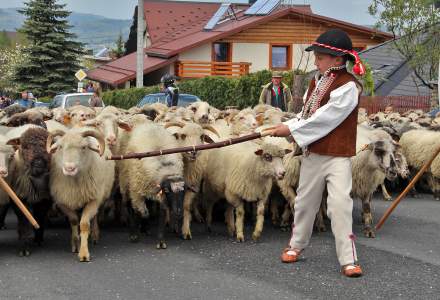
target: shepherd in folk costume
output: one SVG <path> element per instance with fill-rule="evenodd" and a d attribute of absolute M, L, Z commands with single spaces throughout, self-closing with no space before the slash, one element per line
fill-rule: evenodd
<path fill-rule="evenodd" d="M 299 118 L 290 120 L 276 126 L 272 135 L 282 137 L 292 137 L 303 150 L 303 155 L 300 173 L 300 179 L 294 208 L 295 212 L 292 233 L 288 248 L 284 249 L 280 259 L 285 263 L 292 263 L 297 261 L 302 252 L 309 244 L 316 214 L 319 210 L 324 190 L 327 188 L 328 194 L 327 202 L 332 231 L 335 237 L 337 255 L 341 267 L 342 274 L 349 277 L 357 277 L 362 275 L 362 270 L 358 263 L 354 241 L 355 237 L 352 231 L 352 214 L 353 202 L 350 196 L 352 185 L 351 162 L 350 157 L 355 155 L 357 126 L 358 103 L 362 87 L 355 77 L 346 70 L 346 60 L 354 61 L 353 74 L 362 75 L 366 72 L 357 54 L 352 48 L 352 41 L 344 31 L 337 29 L 331 29 L 321 35 L 306 51 L 314 51 L 315 57 L 315 64 L 318 70 L 304 97 L 304 106 Z"/>

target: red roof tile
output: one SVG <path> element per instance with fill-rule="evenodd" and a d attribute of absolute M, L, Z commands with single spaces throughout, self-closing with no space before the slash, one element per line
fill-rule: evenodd
<path fill-rule="evenodd" d="M 114 86 L 136 78 L 136 52 L 133 53 L 106 64 L 94 69 L 87 72 L 87 77 L 90 79 L 95 80 L 109 84 Z M 144 55 L 144 73 L 148 73 L 170 64 L 176 61 L 177 57 L 165 59 Z"/>

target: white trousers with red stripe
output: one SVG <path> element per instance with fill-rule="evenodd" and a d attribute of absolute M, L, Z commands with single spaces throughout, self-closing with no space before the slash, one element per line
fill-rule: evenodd
<path fill-rule="evenodd" d="M 341 266 L 357 262 L 357 257 L 352 230 L 352 217 L 353 201 L 350 195 L 352 185 L 351 162 L 350 158 L 326 156 L 312 153 L 302 158 L 299 185 L 294 207 L 295 211 L 293 228 L 292 229 L 292 236 L 289 244 L 291 248 L 302 250 L 308 246 L 312 234 L 315 217 L 319 209 L 325 187 L 327 187 L 328 194 L 327 203 L 327 214 L 331 221 L 331 226 L 335 239 L 337 256 Z"/>

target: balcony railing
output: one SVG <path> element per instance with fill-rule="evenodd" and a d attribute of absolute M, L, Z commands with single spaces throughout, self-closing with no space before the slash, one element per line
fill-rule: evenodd
<path fill-rule="evenodd" d="M 239 77 L 244 75 L 249 74 L 249 68 L 252 63 L 242 62 L 218 62 L 210 61 L 212 62 L 200 61 L 178 61 L 176 64 L 176 75 L 182 78 L 199 78 L 209 76 Z"/>

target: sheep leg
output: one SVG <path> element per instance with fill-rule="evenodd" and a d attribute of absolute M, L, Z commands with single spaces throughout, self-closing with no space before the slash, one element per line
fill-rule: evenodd
<path fill-rule="evenodd" d="M 281 231 L 287 231 L 289 226 L 290 218 L 291 214 L 292 216 L 292 211 L 289 204 L 287 203 L 286 202 L 281 218 L 281 223 L 280 225 Z"/>
<path fill-rule="evenodd" d="M 381 188 L 383 197 L 385 201 L 391 201 L 392 199 L 392 198 L 389 194 L 384 183 L 382 183 L 380 184 Z"/>
<path fill-rule="evenodd" d="M 15 214 L 16 214 L 18 223 L 17 228 L 19 241 L 21 242 L 20 248 L 18 254 L 22 257 L 28 256 L 31 254 L 32 234 L 32 229 L 31 225 L 20 210 L 18 208 L 15 204 L 13 206 Z"/>
<path fill-rule="evenodd" d="M 0 207 L 0 230 L 5 229 L 6 229 L 5 221 L 10 205 L 10 203 L 8 203 Z"/>
<path fill-rule="evenodd" d="M 244 217 L 245 214 L 244 205 L 242 201 L 235 209 L 236 217 L 236 231 L 237 241 L 240 242 L 244 242 Z"/>
<path fill-rule="evenodd" d="M 48 199 L 43 199 L 43 200 L 33 205 L 33 212 L 36 220 L 40 226 L 40 228 L 34 230 L 35 235 L 34 240 L 37 245 L 41 246 L 41 245 L 44 241 L 44 232 L 46 225 L 46 221 L 47 215 L 52 205 L 52 202 Z"/>
<path fill-rule="evenodd" d="M 71 227 L 71 248 L 72 253 L 74 253 L 78 252 L 79 248 L 79 238 L 80 240 L 79 233 L 79 228 L 78 223 L 79 225 L 79 219 L 77 213 L 73 210 L 61 204 L 57 204 L 58 208 L 66 215 L 69 220 Z"/>
<path fill-rule="evenodd" d="M 272 198 L 270 201 L 270 208 L 271 220 L 273 225 L 276 226 L 279 224 L 279 219 L 278 198 Z M 258 211 L 258 208 L 257 209 Z M 258 212 L 257 213 L 258 215 Z"/>
<path fill-rule="evenodd" d="M 363 197 L 362 202 L 362 207 L 363 209 L 362 214 L 362 218 L 364 226 L 364 230 L 363 231 L 365 236 L 370 238 L 374 238 L 375 236 L 374 230 L 372 228 L 373 219 L 371 211 L 371 194 L 366 197 Z"/>
<path fill-rule="evenodd" d="M 91 221 L 91 239 L 94 245 L 96 245 L 98 242 L 100 235 L 100 231 L 99 227 L 98 216 L 95 216 Z"/>
<path fill-rule="evenodd" d="M 159 220 L 158 233 L 158 242 L 156 246 L 157 249 L 166 249 L 167 245 L 164 239 L 166 221 L 166 217 L 168 208 L 162 201 L 160 204 Z"/>
<path fill-rule="evenodd" d="M 200 200 L 199 197 L 194 197 L 194 199 L 192 203 L 192 210 L 194 218 L 198 223 L 204 223 L 204 219 L 201 213 L 199 208 L 199 204 Z"/>
<path fill-rule="evenodd" d="M 314 225 L 317 232 L 326 232 L 327 230 L 324 220 L 327 213 L 326 204 L 327 199 L 327 195 L 324 196 L 321 202 L 321 204 L 318 213 L 316 214 L 315 225 Z"/>
<path fill-rule="evenodd" d="M 182 231 L 182 235 L 184 239 L 192 239 L 192 237 L 190 227 L 192 215 L 191 214 L 191 210 L 193 203 L 194 198 L 196 195 L 195 193 L 189 190 L 186 190 L 184 200 L 183 206 L 184 206 L 183 220 Z"/>
<path fill-rule="evenodd" d="M 254 241 L 257 241 L 260 237 L 263 229 L 264 221 L 264 213 L 265 201 L 260 200 L 260 201 L 257 202 L 257 210 L 256 223 L 254 231 L 252 237 Z"/>
<path fill-rule="evenodd" d="M 440 201 L 440 183 L 439 179 L 435 178 L 432 174 L 429 174 L 427 177 L 428 181 L 428 185 L 429 185 L 433 193 L 434 199 L 438 201 Z"/>
<path fill-rule="evenodd" d="M 88 239 L 90 232 L 90 221 L 96 216 L 98 211 L 99 205 L 97 201 L 94 201 L 87 203 L 83 210 L 80 222 L 80 250 L 78 255 L 80 262 L 90 262 L 90 256 L 88 246 Z"/>
<path fill-rule="evenodd" d="M 294 208 L 296 196 L 296 193 L 294 189 L 290 186 L 285 187 L 282 185 L 280 185 L 280 190 L 287 202 L 285 206 L 284 211 L 282 217 L 282 221 L 280 225 L 280 226 L 283 231 L 287 230 L 290 226 L 289 227 L 290 215 L 294 216 Z"/>
<path fill-rule="evenodd" d="M 130 202 L 126 202 L 126 206 L 128 214 L 127 215 L 127 220 L 129 228 L 129 238 L 130 242 L 137 242 L 139 241 L 140 231 L 140 227 L 139 229 L 140 223 L 139 224 L 140 219 L 139 216 L 136 211 L 132 207 Z"/>
<path fill-rule="evenodd" d="M 227 227 L 228 234 L 232 237 L 234 236 L 235 230 L 234 210 L 234 208 L 232 205 L 228 204 L 227 204 L 227 207 L 225 213 L 225 220 Z"/>

